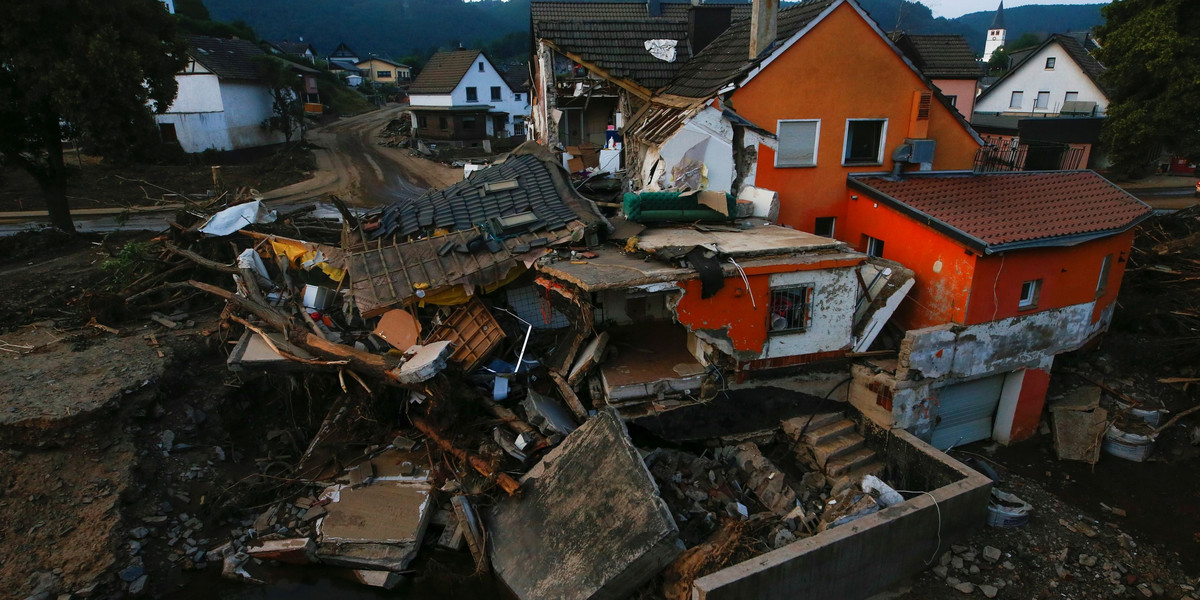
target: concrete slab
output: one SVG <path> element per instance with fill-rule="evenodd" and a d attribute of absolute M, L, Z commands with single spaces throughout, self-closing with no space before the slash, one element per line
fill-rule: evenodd
<path fill-rule="evenodd" d="M 418 551 L 433 512 L 433 488 L 427 483 L 384 481 L 361 487 L 334 486 L 326 489 L 321 497 L 334 500 L 324 507 L 328 512 L 318 523 L 318 558 L 324 563 L 355 568 L 390 570 L 397 571 L 406 568 Z"/>
<path fill-rule="evenodd" d="M 638 247 L 642 250 L 652 253 L 703 246 L 717 249 L 724 254 L 736 257 L 745 257 L 835 249 L 845 249 L 845 244 L 836 240 L 788 228 L 772 225 L 763 225 L 742 231 L 701 231 L 690 228 L 652 228 L 642 232 L 638 238 Z"/>
<path fill-rule="evenodd" d="M 679 554 L 677 527 L 650 474 L 617 415 L 605 410 L 585 423 L 530 471 L 523 480 L 521 496 L 503 498 L 487 515 L 487 541 L 493 569 L 520 600 L 575 600 L 627 598 Z"/>

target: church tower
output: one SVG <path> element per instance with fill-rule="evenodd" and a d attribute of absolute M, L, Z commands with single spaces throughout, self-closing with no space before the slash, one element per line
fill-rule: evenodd
<path fill-rule="evenodd" d="M 1003 0 L 1001 0 L 991 25 L 988 31 L 983 55 L 982 59 L 985 63 L 989 61 L 994 52 L 1005 44 L 1005 37 L 1006 31 L 1004 23 Z"/>

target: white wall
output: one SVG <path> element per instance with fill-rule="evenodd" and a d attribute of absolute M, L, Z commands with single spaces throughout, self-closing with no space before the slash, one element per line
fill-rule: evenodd
<path fill-rule="evenodd" d="M 285 142 L 285 137 L 282 133 L 264 130 L 262 122 L 272 116 L 272 101 L 269 89 L 261 84 L 226 80 L 221 83 L 221 95 L 226 115 L 226 124 L 231 145 L 233 149 L 245 148 Z"/>
<path fill-rule="evenodd" d="M 186 153 L 198 153 L 209 149 L 222 150 L 231 150 L 232 146 L 227 132 L 224 112 L 200 112 L 198 113 L 171 113 L 156 115 L 156 121 L 161 124 L 171 124 L 175 126 L 176 134 L 181 147 Z"/>
<path fill-rule="evenodd" d="M 797 285 L 812 285 L 814 290 L 810 326 L 806 332 L 770 335 L 766 349 L 761 358 L 773 358 L 839 350 L 852 344 L 853 317 L 859 288 L 854 268 L 845 268 L 770 274 L 769 283 L 772 288 Z M 764 298 L 760 302 L 769 301 Z"/>
<path fill-rule="evenodd" d="M 658 148 L 658 155 L 663 161 L 668 180 L 672 171 L 687 151 L 705 139 L 709 140 L 704 160 L 707 170 L 708 183 L 705 189 L 737 194 L 731 187 L 736 172 L 733 157 L 733 127 L 722 115 L 720 111 L 712 107 L 707 107 L 686 122 L 684 126 Z M 649 161 L 644 166 L 648 168 L 652 166 L 653 161 Z M 645 173 L 642 178 L 649 177 L 650 173 Z"/>
<path fill-rule="evenodd" d="M 166 113 L 185 113 L 218 112 L 223 111 L 220 89 L 220 83 L 216 75 L 211 73 L 198 73 L 194 74 L 180 74 L 176 76 L 178 91 L 175 99 Z"/>
<path fill-rule="evenodd" d="M 1061 46 L 1056 42 L 1047 45 L 1022 64 L 1020 68 L 995 85 L 976 101 L 974 111 L 979 112 L 1000 112 L 1057 114 L 1061 109 L 1066 91 L 1078 92 L 1078 100 L 1096 102 L 1098 115 L 1105 113 L 1108 102 L 1103 94 Z M 1034 109 L 1038 91 L 1050 91 L 1048 109 Z M 1009 107 L 1012 91 L 1024 91 L 1022 105 L 1019 109 Z M 1045 70 L 1045 64 L 1048 57 L 1056 58 L 1054 70 Z"/>
<path fill-rule="evenodd" d="M 494 110 L 510 114 L 504 135 L 513 135 L 513 116 L 529 117 L 531 109 L 527 92 L 522 92 L 520 101 L 514 100 L 514 93 L 497 70 L 485 56 L 480 54 L 451 94 L 428 95 L 422 94 L 410 94 L 410 105 L 415 106 L 452 106 L 491 105 Z M 466 87 L 476 87 L 477 102 L 467 102 Z M 491 90 L 492 86 L 499 86 L 501 90 L 501 101 L 491 101 Z M 479 71 L 479 63 L 483 63 L 483 71 Z"/>

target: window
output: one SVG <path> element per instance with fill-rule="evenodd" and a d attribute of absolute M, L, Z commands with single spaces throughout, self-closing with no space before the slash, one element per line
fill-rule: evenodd
<path fill-rule="evenodd" d="M 834 237 L 836 217 L 816 217 L 815 222 L 814 233 L 817 235 L 830 238 Z"/>
<path fill-rule="evenodd" d="M 1106 290 L 1108 280 L 1111 268 L 1112 254 L 1110 254 L 1105 256 L 1102 260 L 1096 291 L 1096 297 L 1102 296 Z"/>
<path fill-rule="evenodd" d="M 883 152 L 883 143 L 885 136 L 887 119 L 849 119 L 847 122 L 845 140 L 843 164 L 882 164 Z"/>
<path fill-rule="evenodd" d="M 477 67 L 478 65 L 478 71 L 480 72 L 484 72 L 485 70 L 483 61 L 479 61 Z"/>
<path fill-rule="evenodd" d="M 778 135 L 778 149 L 775 160 L 775 167 L 799 167 L 816 166 L 818 141 L 820 125 L 820 120 L 780 120 L 777 127 Z"/>
<path fill-rule="evenodd" d="M 521 94 L 519 93 L 515 93 L 514 96 L 514 101 L 518 101 L 517 102 L 521 101 Z"/>
<path fill-rule="evenodd" d="M 475 117 L 471 116 L 472 117 L 462 117 L 462 127 L 464 131 L 470 131 L 475 129 L 476 121 Z"/>
<path fill-rule="evenodd" d="M 501 88 L 498 86 L 493 86 L 490 88 L 491 96 L 491 101 L 501 101 L 502 97 L 501 92 Z"/>
<path fill-rule="evenodd" d="M 1055 66 L 1056 58 L 1054 57 L 1047 57 L 1045 64 L 1045 70 L 1053 70 Z"/>
<path fill-rule="evenodd" d="M 422 129 L 428 128 L 428 122 L 427 117 L 421 116 L 417 118 L 418 127 Z"/>
<path fill-rule="evenodd" d="M 1035 109 L 1047 109 L 1049 105 L 1049 99 L 1050 93 L 1047 91 L 1039 91 L 1036 98 Z"/>
<path fill-rule="evenodd" d="M 1037 304 L 1042 280 L 1038 279 L 1024 282 L 1021 289 L 1021 295 L 1018 304 L 1018 309 L 1026 309 L 1035 308 Z"/>
<path fill-rule="evenodd" d="M 376 70 L 376 78 L 391 78 L 393 73 L 389 70 Z"/>
<path fill-rule="evenodd" d="M 946 95 L 944 96 L 952 107 L 957 105 L 957 95 Z"/>
<path fill-rule="evenodd" d="M 447 130 L 448 128 L 448 121 L 446 117 L 439 117 L 439 128 L 442 130 Z"/>
<path fill-rule="evenodd" d="M 863 235 L 865 248 L 867 255 L 873 257 L 882 258 L 884 247 L 884 241 L 874 237 Z"/>
<path fill-rule="evenodd" d="M 810 309 L 813 292 L 813 285 L 801 285 L 774 289 L 770 291 L 769 329 L 770 333 L 803 332 L 810 326 L 811 313 Z"/>
<path fill-rule="evenodd" d="M 1069 91 L 1065 93 L 1064 102 L 1074 102 L 1078 101 L 1078 92 L 1073 92 Z"/>
<path fill-rule="evenodd" d="M 1023 91 L 1014 91 L 1011 96 L 1009 108 L 1021 108 L 1023 101 Z"/>
<path fill-rule="evenodd" d="M 523 118 L 518 117 L 514 119 L 514 136 L 522 136 L 526 134 L 525 129 L 525 122 Z"/>
<path fill-rule="evenodd" d="M 467 102 L 478 102 L 478 98 L 477 91 L 476 87 L 466 87 L 466 98 Z"/>

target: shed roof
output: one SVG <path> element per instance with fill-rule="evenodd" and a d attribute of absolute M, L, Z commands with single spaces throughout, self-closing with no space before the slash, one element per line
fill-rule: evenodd
<path fill-rule="evenodd" d="M 479 57 L 483 54 L 481 50 L 460 49 L 451 51 L 440 52 L 432 56 L 409 89 L 409 94 L 447 94 L 453 91 Z"/>
<path fill-rule="evenodd" d="M 248 40 L 236 39 L 225 39 L 184 33 L 183 37 L 189 47 L 189 54 L 199 63 L 222 79 L 258 80 L 261 75 L 260 67 L 253 58 L 266 55 L 258 46 Z"/>
<path fill-rule="evenodd" d="M 898 178 L 882 174 L 850 174 L 850 185 L 932 227 L 947 233 L 979 252 L 990 253 L 1027 247 L 1071 245 L 1127 230 L 1151 214 L 1151 208 L 1091 170 L 972 174 L 968 172 L 911 173 Z"/>
<path fill-rule="evenodd" d="M 983 74 L 983 68 L 963 36 L 958 34 L 928 35 L 919 35 L 903 34 L 896 39 L 896 44 L 923 74 L 930 79 L 979 79 Z"/>
<path fill-rule="evenodd" d="M 630 80 L 648 89 L 656 89 L 666 85 L 679 70 L 691 57 L 687 41 L 688 25 L 686 21 L 675 21 L 657 18 L 630 19 L 620 20 L 539 21 L 534 23 L 534 36 L 552 42 L 556 47 L 604 70 L 613 77 Z M 676 55 L 673 61 L 665 61 L 651 55 L 645 45 L 647 40 L 674 39 Z"/>
<path fill-rule="evenodd" d="M 380 217 L 381 227 L 373 233 L 374 237 L 397 235 L 406 237 L 417 233 L 445 229 L 451 231 L 468 230 L 491 219 L 532 212 L 537 221 L 528 227 L 530 231 L 552 231 L 564 229 L 569 222 L 577 220 L 588 226 L 603 224 L 604 219 L 594 204 L 573 190 L 561 165 L 557 164 L 544 148 L 530 142 L 521 145 L 500 162 L 442 190 L 432 190 L 415 199 L 399 201 L 384 208 Z"/>

